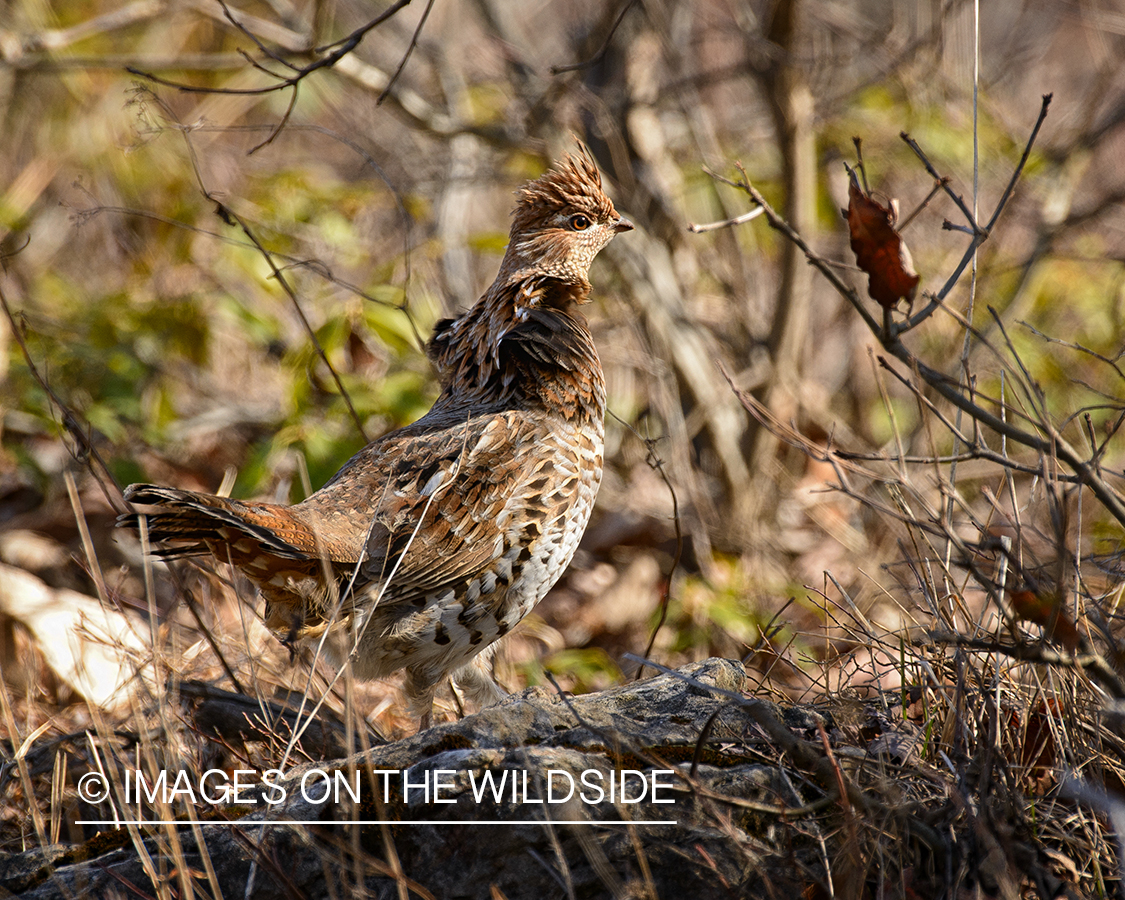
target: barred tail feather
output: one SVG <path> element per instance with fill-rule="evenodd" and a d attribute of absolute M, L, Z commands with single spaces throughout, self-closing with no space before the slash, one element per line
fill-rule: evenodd
<path fill-rule="evenodd" d="M 147 518 L 149 540 L 154 543 L 173 541 L 179 545 L 157 551 L 161 557 L 174 558 L 201 555 L 213 552 L 211 545 L 232 543 L 242 538 L 249 538 L 259 543 L 263 550 L 283 558 L 305 560 L 309 554 L 284 538 L 288 537 L 307 547 L 313 540 L 309 530 L 294 518 L 286 507 L 260 503 L 251 504 L 214 495 L 145 484 L 133 484 L 124 490 L 124 499 L 134 504 L 157 507 L 157 511 L 128 513 L 118 517 L 118 527 L 139 528 L 139 517 Z"/>

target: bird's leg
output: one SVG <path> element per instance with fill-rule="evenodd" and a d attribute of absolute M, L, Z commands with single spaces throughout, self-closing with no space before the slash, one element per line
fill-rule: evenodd
<path fill-rule="evenodd" d="M 409 707 L 414 713 L 420 715 L 420 721 L 419 732 L 429 729 L 433 724 L 435 696 L 437 685 L 432 683 L 432 676 L 427 677 L 425 670 L 407 667 L 404 688 Z"/>
<path fill-rule="evenodd" d="M 452 674 L 451 681 L 457 697 L 458 690 L 478 710 L 495 705 L 509 695 L 498 685 L 492 671 L 492 660 L 499 645 L 497 641 Z"/>

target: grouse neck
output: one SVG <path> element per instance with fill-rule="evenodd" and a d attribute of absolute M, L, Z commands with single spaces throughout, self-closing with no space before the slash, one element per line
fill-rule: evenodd
<path fill-rule="evenodd" d="M 437 405 L 482 408 L 537 408 L 569 420 L 603 419 L 605 404 L 604 376 L 586 320 L 576 305 L 588 299 L 589 286 L 547 277 L 532 277 L 498 280 L 476 304 L 456 319 L 439 322 L 427 349 L 440 373 L 443 391 Z"/>

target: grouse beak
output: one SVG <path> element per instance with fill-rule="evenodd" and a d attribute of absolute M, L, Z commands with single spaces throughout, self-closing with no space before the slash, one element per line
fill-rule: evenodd
<path fill-rule="evenodd" d="M 627 232 L 634 229 L 634 225 L 628 220 L 621 216 L 618 221 L 615 223 L 614 228 L 615 233 Z"/>

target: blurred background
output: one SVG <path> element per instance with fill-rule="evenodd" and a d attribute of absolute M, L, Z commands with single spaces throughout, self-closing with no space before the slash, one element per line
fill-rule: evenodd
<path fill-rule="evenodd" d="M 880 368 L 878 342 L 854 311 L 764 220 L 691 232 L 751 211 L 738 168 L 880 316 L 848 248 L 846 170 L 860 136 L 871 190 L 907 215 L 930 195 L 934 180 L 898 135 L 907 131 L 985 223 L 1017 166 L 1046 92 L 1054 103 L 1007 210 L 945 303 L 981 329 L 970 342 L 958 317 L 939 311 L 903 340 L 930 365 L 997 398 L 1006 389 L 988 341 L 1007 345 L 1058 427 L 1104 444 L 1103 464 L 1120 463 L 1121 329 L 1125 306 L 1125 11 L 1118 3 L 1014 0 L 975 5 L 959 0 L 614 0 L 422 0 L 390 6 L 343 0 L 80 0 L 0 1 L 0 285 L 11 316 L 0 318 L 0 666 L 28 728 L 67 707 L 81 723 L 83 697 L 112 706 L 131 682 L 108 653 L 109 687 L 93 685 L 94 649 L 59 650 L 72 626 L 150 669 L 154 628 L 173 674 L 225 684 L 230 673 L 301 684 L 304 671 L 260 624 L 253 590 L 224 567 L 156 566 L 148 583 L 137 539 L 113 528 L 123 486 L 136 480 L 292 502 L 319 486 L 368 439 L 418 418 L 437 395 L 434 376 L 420 348 L 435 321 L 472 303 L 493 279 L 506 241 L 512 192 L 582 138 L 594 151 L 616 206 L 636 224 L 595 262 L 590 317 L 609 383 L 607 470 L 593 521 L 570 572 L 508 643 L 497 668 L 509 689 L 543 681 L 545 668 L 575 691 L 603 687 L 636 670 L 621 653 L 643 654 L 659 622 L 652 657 L 669 666 L 715 654 L 739 658 L 789 695 L 902 679 L 862 658 L 864 643 L 842 617 L 891 636 L 917 629 L 922 560 L 891 482 L 872 475 L 842 493 L 840 472 L 796 446 L 802 440 L 856 454 L 945 462 L 911 469 L 914 488 L 940 506 L 954 440 L 911 391 Z M 956 477 L 966 519 L 998 502 L 1037 539 L 1042 566 L 1077 552 L 1105 562 L 1120 547 L 1120 527 L 1077 493 L 1059 501 L 1026 472 L 1009 486 L 1004 470 L 966 459 Z M 904 230 L 925 292 L 945 283 L 970 242 L 957 206 L 939 192 Z M 368 685 L 364 709 L 387 730 L 405 725 L 391 691 Z M 388 14 L 333 65 L 290 77 L 385 10 Z M 963 584 L 956 593 L 979 622 L 988 618 L 987 591 Z M 747 411 L 735 389 L 765 405 L 777 426 L 768 431 Z M 266 251 L 295 295 L 281 288 Z"/>

